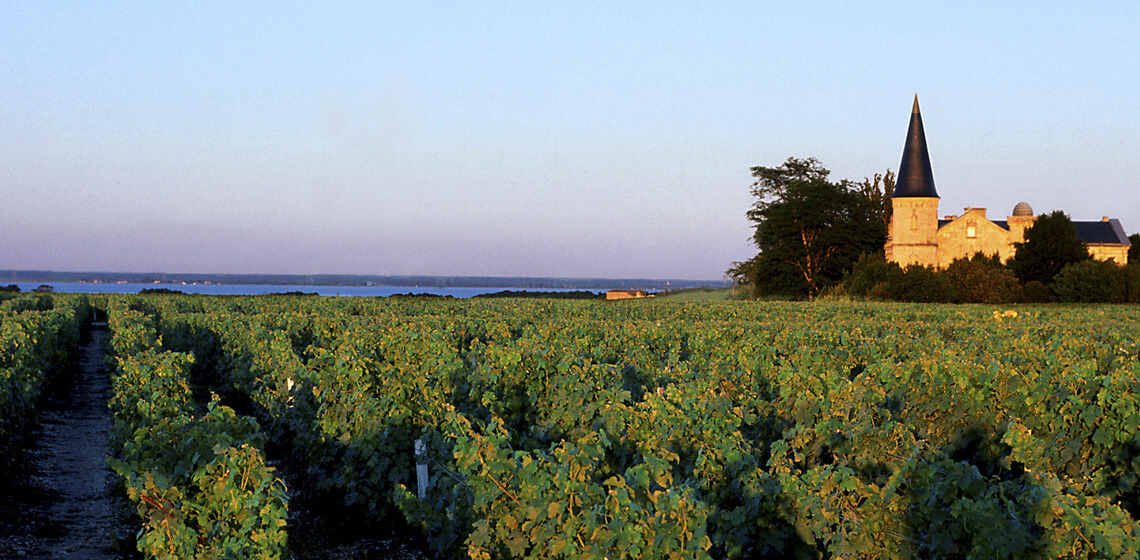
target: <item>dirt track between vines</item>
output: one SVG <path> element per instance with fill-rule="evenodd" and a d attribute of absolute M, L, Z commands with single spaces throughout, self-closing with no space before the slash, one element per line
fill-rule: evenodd
<path fill-rule="evenodd" d="M 0 491 L 0 558 L 92 560 L 116 560 L 133 557 L 134 528 L 129 504 L 114 493 L 113 474 L 106 466 L 112 420 L 107 404 L 110 391 L 110 378 L 104 365 L 106 330 L 97 326 L 84 336 L 78 362 L 50 383 L 41 406 L 40 423 L 26 435 L 26 445 L 13 456 L 14 472 L 6 475 Z"/>

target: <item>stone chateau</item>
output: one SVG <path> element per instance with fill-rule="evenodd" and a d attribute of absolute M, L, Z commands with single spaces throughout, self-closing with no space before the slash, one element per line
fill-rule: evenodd
<path fill-rule="evenodd" d="M 916 95 L 892 200 L 892 218 L 885 247 L 886 258 L 903 266 L 914 264 L 944 268 L 957 258 L 968 258 L 979 252 L 988 255 L 998 255 L 1003 262 L 1012 257 L 1015 250 L 1014 243 L 1024 242 L 1024 233 L 1036 220 L 1029 203 L 1019 202 L 1005 220 L 996 221 L 988 218 L 986 208 L 966 208 L 961 215 L 949 215 L 939 219 L 938 212 L 939 197 L 936 190 Z M 1119 221 L 1106 217 L 1099 221 L 1073 221 L 1076 232 L 1094 258 L 1126 264 L 1130 243 Z"/>

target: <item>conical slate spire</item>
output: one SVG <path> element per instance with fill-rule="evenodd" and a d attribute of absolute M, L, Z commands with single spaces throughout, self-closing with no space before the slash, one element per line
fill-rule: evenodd
<path fill-rule="evenodd" d="M 938 198 L 926 143 L 923 126 L 916 93 L 914 101 L 911 118 L 908 131 L 893 197 L 929 197 Z"/>

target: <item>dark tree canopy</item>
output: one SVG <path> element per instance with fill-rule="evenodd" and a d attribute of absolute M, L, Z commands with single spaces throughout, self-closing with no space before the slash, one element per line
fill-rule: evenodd
<path fill-rule="evenodd" d="M 871 203 L 875 213 L 883 223 L 885 228 L 889 229 L 893 207 L 891 197 L 896 185 L 895 174 L 889 170 L 884 174 L 875 174 L 873 179 L 865 178 L 863 182 L 859 184 L 860 191 Z"/>
<path fill-rule="evenodd" d="M 816 158 L 798 159 L 791 156 L 785 163 L 778 167 L 751 167 L 751 173 L 755 180 L 751 187 L 751 194 L 758 199 L 748 217 L 756 221 L 752 214 L 762 209 L 768 204 L 783 200 L 788 186 L 795 182 L 809 180 L 825 180 L 830 173 Z"/>
<path fill-rule="evenodd" d="M 1131 244 L 1128 251 L 1127 257 L 1129 263 L 1140 263 L 1140 233 L 1130 235 L 1128 238 Z"/>
<path fill-rule="evenodd" d="M 1025 232 L 1025 242 L 1015 243 L 1015 254 L 1008 264 L 1022 283 L 1036 281 L 1045 284 L 1051 283 L 1055 277 L 1066 265 L 1091 258 L 1083 242 L 1078 238 L 1072 222 L 1064 212 L 1056 210 L 1049 214 L 1039 216 Z"/>
<path fill-rule="evenodd" d="M 747 215 L 756 224 L 753 240 L 761 252 L 754 259 L 736 265 L 728 272 L 731 278 L 753 282 L 758 292 L 813 297 L 826 287 L 840 280 L 862 253 L 881 250 L 886 237 L 886 226 L 881 217 L 881 203 L 868 196 L 870 186 L 843 181 L 835 183 L 826 180 L 829 171 L 816 160 L 789 158 L 782 166 L 774 168 L 753 167 L 752 174 L 756 179 L 751 191 L 759 199 Z"/>
<path fill-rule="evenodd" d="M 1052 288 L 1058 299 L 1063 302 L 1100 303 L 1120 303 L 1126 301 L 1127 295 L 1126 285 L 1127 279 L 1124 267 L 1113 262 L 1088 259 L 1064 267 L 1055 277 Z"/>
<path fill-rule="evenodd" d="M 1020 286 L 1014 274 L 1001 260 L 996 254 L 988 256 L 979 252 L 968 258 L 954 259 L 942 273 L 946 277 L 947 301 L 955 303 L 977 302 L 982 303 L 1007 303 L 1014 302 L 1020 298 Z"/>

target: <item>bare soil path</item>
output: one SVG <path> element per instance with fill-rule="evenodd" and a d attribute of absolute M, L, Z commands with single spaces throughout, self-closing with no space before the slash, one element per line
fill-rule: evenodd
<path fill-rule="evenodd" d="M 92 560 L 117 560 L 136 557 L 134 549 L 134 528 L 129 504 L 114 492 L 113 475 L 106 465 L 112 419 L 107 404 L 110 392 L 110 377 L 104 365 L 106 329 L 96 325 L 83 340 L 78 365 L 52 383 L 46 396 L 39 425 L 28 437 L 29 444 L 17 462 L 16 472 L 5 475 L 0 484 L 0 558 Z"/>

